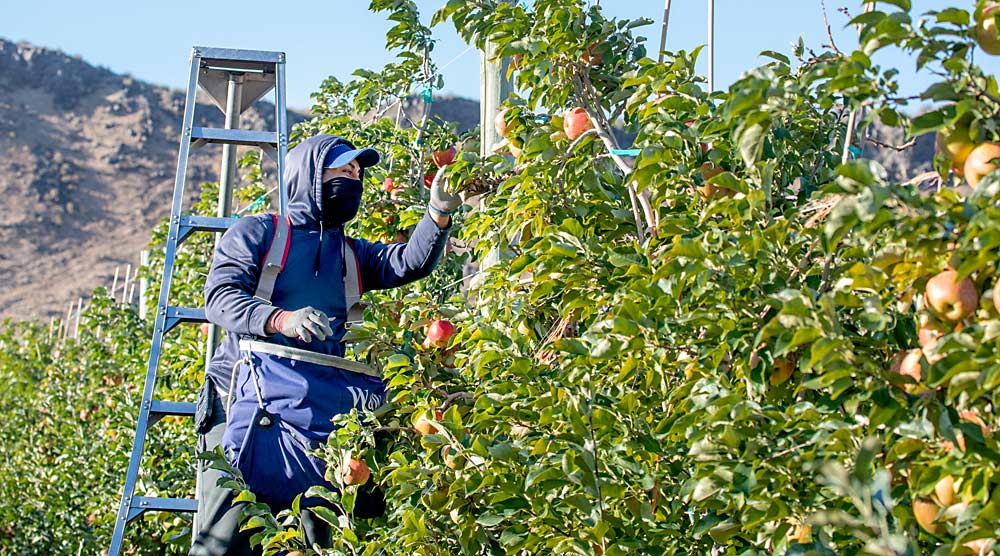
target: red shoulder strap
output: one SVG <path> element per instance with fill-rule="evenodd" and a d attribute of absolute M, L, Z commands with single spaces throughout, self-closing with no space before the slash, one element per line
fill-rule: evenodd
<path fill-rule="evenodd" d="M 272 213 L 272 220 L 274 228 L 274 234 L 265 256 L 263 266 L 254 297 L 270 304 L 277 278 L 285 265 L 290 247 L 291 231 L 290 217 L 286 215 L 283 219 Z M 280 252 L 274 249 L 276 244 L 283 248 Z"/>

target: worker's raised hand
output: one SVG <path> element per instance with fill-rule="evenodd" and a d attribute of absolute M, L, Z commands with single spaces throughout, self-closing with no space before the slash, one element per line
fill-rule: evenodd
<path fill-rule="evenodd" d="M 463 202 L 460 196 L 456 193 L 451 192 L 449 186 L 449 180 L 444 175 L 446 167 L 442 167 L 437 172 L 431 184 L 430 191 L 430 205 L 439 212 L 449 214 L 459 207 Z"/>
<path fill-rule="evenodd" d="M 329 324 L 329 318 L 321 311 L 308 306 L 297 311 L 289 312 L 281 318 L 278 330 L 281 334 L 291 338 L 298 338 L 305 342 L 311 342 L 313 337 L 320 341 L 332 336 L 333 332 Z"/>

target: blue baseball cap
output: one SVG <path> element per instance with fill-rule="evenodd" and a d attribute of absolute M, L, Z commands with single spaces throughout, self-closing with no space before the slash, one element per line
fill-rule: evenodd
<path fill-rule="evenodd" d="M 371 148 L 353 149 L 349 146 L 344 144 L 338 144 L 331 148 L 327 153 L 324 159 L 323 168 L 336 168 L 347 164 L 353 160 L 356 160 L 361 168 L 366 168 L 376 165 L 380 160 L 380 156 L 378 152 Z"/>

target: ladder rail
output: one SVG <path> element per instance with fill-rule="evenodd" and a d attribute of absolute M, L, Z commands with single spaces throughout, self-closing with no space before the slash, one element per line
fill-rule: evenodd
<path fill-rule="evenodd" d="M 277 148 L 278 154 L 276 158 L 279 202 L 278 207 L 279 218 L 283 218 L 287 214 L 288 194 L 284 176 L 284 163 L 287 152 L 288 142 L 288 135 L 285 80 L 285 53 L 279 53 L 278 60 L 275 65 L 276 80 L 275 91 L 275 115 L 278 144 Z"/>
<path fill-rule="evenodd" d="M 126 524 L 137 516 L 130 512 L 149 426 L 149 419 L 167 316 L 166 310 L 173 273 L 173 269 L 188 161 L 191 129 L 193 125 L 200 57 L 196 48 L 192 53 L 188 88 L 186 98 L 171 211 L 164 261 L 164 266 L 153 333 L 137 423 L 121 501 L 114 528 L 108 556 L 118 556 L 123 542 Z"/>

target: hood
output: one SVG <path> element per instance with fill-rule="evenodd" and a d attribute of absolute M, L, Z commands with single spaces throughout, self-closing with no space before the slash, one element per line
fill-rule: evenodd
<path fill-rule="evenodd" d="M 355 149 L 354 145 L 342 137 L 330 135 L 316 135 L 303 141 L 286 153 L 284 178 L 288 193 L 288 212 L 293 226 L 318 229 L 322 220 L 322 203 L 320 202 L 322 185 L 322 164 L 328 151 L 336 145 L 343 144 Z M 364 181 L 364 169 L 360 169 L 359 178 Z"/>

